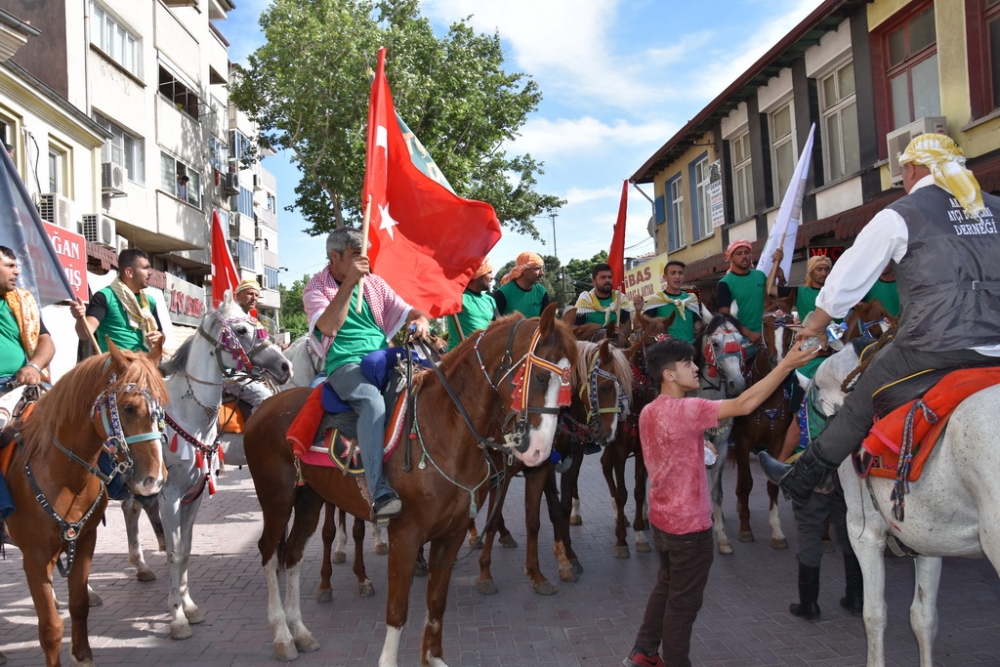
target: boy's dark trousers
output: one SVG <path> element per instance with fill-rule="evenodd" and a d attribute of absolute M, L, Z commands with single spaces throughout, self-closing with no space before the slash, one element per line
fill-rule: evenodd
<path fill-rule="evenodd" d="M 654 543 L 661 562 L 656 584 L 649 598 L 644 618 L 634 645 L 647 654 L 652 655 L 658 651 L 662 640 L 662 654 L 666 667 L 690 667 L 689 651 L 692 627 L 703 602 L 703 596 L 714 555 L 714 543 L 711 529 L 682 535 L 669 534 L 653 526 Z"/>

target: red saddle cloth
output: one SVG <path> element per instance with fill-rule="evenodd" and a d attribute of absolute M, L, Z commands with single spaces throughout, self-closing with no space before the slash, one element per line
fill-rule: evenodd
<path fill-rule="evenodd" d="M 924 409 L 917 409 L 914 413 L 912 425 L 912 459 L 907 480 L 912 481 L 919 479 L 926 461 L 953 410 L 967 397 L 983 389 L 1000 383 L 1000 367 L 958 369 L 945 376 L 921 398 L 906 403 L 882 419 L 876 421 L 863 443 L 863 448 L 874 458 L 868 473 L 879 477 L 896 478 L 899 464 L 899 453 L 904 440 L 904 430 L 907 418 L 917 400 L 938 419 L 933 423 L 927 421 Z"/>

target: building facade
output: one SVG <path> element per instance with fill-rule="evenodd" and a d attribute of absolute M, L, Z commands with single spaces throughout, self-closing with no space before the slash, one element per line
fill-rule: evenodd
<path fill-rule="evenodd" d="M 687 264 L 686 278 L 711 305 L 715 285 L 728 268 L 722 251 L 734 239 L 754 240 L 755 258 L 760 253 L 813 123 L 816 131 L 790 284 L 803 284 L 805 260 L 814 253 L 837 257 L 876 213 L 903 194 L 896 157 L 915 134 L 945 131 L 960 145 L 985 191 L 997 192 L 1000 171 L 1000 0 L 826 0 L 670 139 L 631 177 L 635 183 L 653 183 L 656 248 Z M 714 217 L 705 165 L 716 165 L 721 184 Z"/>

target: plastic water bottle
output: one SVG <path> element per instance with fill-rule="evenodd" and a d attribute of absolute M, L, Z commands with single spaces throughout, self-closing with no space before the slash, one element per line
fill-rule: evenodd
<path fill-rule="evenodd" d="M 841 340 L 847 328 L 847 323 L 841 323 L 839 324 L 832 322 L 826 327 L 826 332 L 829 346 L 836 351 L 839 351 L 843 349 L 844 345 Z"/>
<path fill-rule="evenodd" d="M 801 345 L 801 349 L 804 351 L 810 350 L 816 348 L 820 346 L 820 339 L 814 336 L 806 339 Z"/>

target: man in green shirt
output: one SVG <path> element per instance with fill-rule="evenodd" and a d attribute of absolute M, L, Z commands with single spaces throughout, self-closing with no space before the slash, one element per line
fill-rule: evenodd
<path fill-rule="evenodd" d="M 591 323 L 603 326 L 618 322 L 618 313 L 621 312 L 621 324 L 624 326 L 630 323 L 630 314 L 635 305 L 620 291 L 613 289 L 613 275 L 610 265 L 602 262 L 593 266 L 591 272 L 593 289 L 579 295 L 574 307 L 564 313 L 563 320 L 576 325 Z"/>
<path fill-rule="evenodd" d="M 666 289 L 655 294 L 643 303 L 644 314 L 651 317 L 665 318 L 674 315 L 674 320 L 667 332 L 671 337 L 694 344 L 702 324 L 698 297 L 681 290 L 684 278 L 684 272 L 686 265 L 682 262 L 673 260 L 668 262 L 664 268 L 662 282 Z"/>
<path fill-rule="evenodd" d="M 88 330 L 93 332 L 101 352 L 108 352 L 106 338 L 110 338 L 120 349 L 142 352 L 148 351 L 152 357 L 158 358 L 162 352 L 164 337 L 156 309 L 156 301 L 145 292 L 152 270 L 148 254 L 141 250 L 132 248 L 124 250 L 118 256 L 118 276 L 111 284 L 95 293 L 86 309 L 81 302 L 71 303 L 71 312 L 77 320 L 76 329 L 79 338 L 83 341 L 88 341 L 90 337 Z"/>
<path fill-rule="evenodd" d="M 780 287 L 772 281 L 768 286 L 768 294 L 772 297 L 785 297 L 794 292 L 795 296 L 794 306 L 797 313 L 799 322 L 804 322 L 807 316 L 816 309 L 816 299 L 825 283 L 827 277 L 832 269 L 832 260 L 823 254 L 808 258 L 806 270 L 806 284 L 798 287 Z M 783 250 L 779 247 L 773 256 L 775 265 L 779 265 L 783 257 Z M 835 320 L 839 323 L 842 320 Z"/>
<path fill-rule="evenodd" d="M 752 246 L 749 240 L 735 240 L 727 247 L 726 256 L 730 264 L 729 272 L 721 279 L 717 287 L 716 304 L 719 313 L 730 313 L 732 304 L 737 304 L 736 318 L 739 322 L 742 334 L 752 343 L 757 343 L 761 338 L 767 277 L 763 272 L 752 268 Z"/>
<path fill-rule="evenodd" d="M 450 315 L 447 319 L 448 337 L 448 344 L 447 348 L 449 352 L 457 346 L 474 331 L 486 328 L 497 317 L 497 307 L 494 298 L 486 292 L 491 284 L 493 277 L 493 268 L 488 259 L 484 259 L 481 266 L 470 281 L 463 294 L 463 303 L 462 310 L 458 313 Z"/>
<path fill-rule="evenodd" d="M 894 271 L 894 265 L 891 261 L 882 272 L 878 280 L 868 292 L 863 300 L 864 302 L 879 301 L 888 314 L 895 319 L 899 316 L 900 304 Z"/>
<path fill-rule="evenodd" d="M 380 276 L 370 273 L 369 259 L 362 252 L 362 233 L 357 229 L 341 227 L 331 232 L 327 239 L 326 248 L 329 265 L 313 277 L 303 290 L 303 304 L 311 332 L 320 337 L 325 348 L 327 381 L 342 400 L 352 406 L 358 415 L 357 429 L 358 443 L 364 462 L 364 470 L 375 520 L 385 520 L 398 516 L 402 510 L 402 501 L 389 485 L 383 473 L 383 445 L 386 406 L 380 390 L 362 373 L 360 361 L 368 354 L 388 347 L 388 340 L 404 325 L 415 325 L 415 337 L 426 338 L 429 334 L 429 324 L 425 316 L 402 300 Z M 358 309 L 358 284 L 364 276 L 364 296 Z"/>
<path fill-rule="evenodd" d="M 544 272 L 544 262 L 538 254 L 526 250 L 519 255 L 513 269 L 501 279 L 501 285 L 493 294 L 499 315 L 508 315 L 514 312 L 520 312 L 525 318 L 538 317 L 549 304 L 549 297 L 546 288 L 539 282 Z"/>
<path fill-rule="evenodd" d="M 10 248 L 0 245 L 0 394 L 8 391 L 15 382 L 20 385 L 39 385 L 43 378 L 43 372 L 54 357 L 55 347 L 50 335 L 42 321 L 37 303 L 29 290 L 16 287 L 21 269 L 15 254 Z"/>

